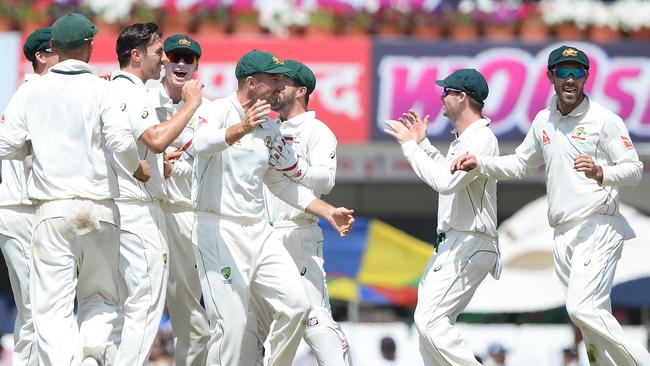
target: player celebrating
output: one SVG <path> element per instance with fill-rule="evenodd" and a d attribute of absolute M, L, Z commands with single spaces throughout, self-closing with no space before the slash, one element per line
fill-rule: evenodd
<path fill-rule="evenodd" d="M 475 69 L 461 69 L 436 83 L 444 88 L 442 96 L 443 113 L 451 122 L 454 128 L 455 139 L 450 146 L 446 157 L 426 140 L 426 124 L 428 116 L 422 122 L 414 110 L 404 114 L 400 121 L 388 120 L 386 132 L 394 137 L 401 145 L 402 151 L 418 176 L 440 194 L 439 198 L 436 251 L 429 261 L 419 284 L 417 305 L 415 313 L 415 324 L 420 336 L 420 349 L 425 365 L 480 365 L 454 326 L 457 317 L 465 308 L 479 285 L 490 271 L 498 278 L 499 259 L 496 226 L 496 180 L 462 172 L 451 174 L 449 170 L 454 157 L 467 151 L 489 156 L 498 156 L 499 151 L 497 139 L 488 126 L 490 121 L 481 115 L 488 93 L 488 86 L 483 76 Z"/>
<path fill-rule="evenodd" d="M 26 153 L 26 139 L 31 138 L 33 153 L 32 179 L 28 183 L 28 196 L 39 202 L 34 218 L 35 225 L 32 234 L 33 256 L 30 277 L 30 293 L 40 365 L 79 365 L 95 365 L 109 363 L 116 335 L 115 325 L 118 320 L 119 290 L 118 258 L 119 254 L 119 212 L 113 201 L 117 191 L 117 181 L 106 160 L 107 149 L 114 152 L 121 165 L 144 180 L 149 179 L 139 162 L 135 141 L 124 121 L 123 113 L 108 82 L 93 75 L 93 70 L 88 64 L 97 27 L 82 15 L 69 14 L 57 20 L 52 27 L 51 42 L 52 50 L 58 54 L 60 63 L 52 67 L 46 75 L 25 84 L 24 92 L 17 94 L 12 102 L 17 107 L 5 112 L 6 121 L 0 130 L 0 158 L 21 157 Z M 76 323 L 74 314 L 75 296 L 77 301 Z"/>
<path fill-rule="evenodd" d="M 336 208 L 313 196 L 309 190 L 295 183 L 269 165 L 269 149 L 275 139 L 282 140 L 276 123 L 267 119 L 272 101 L 284 87 L 283 73 L 290 71 L 278 58 L 270 53 L 255 50 L 246 54 L 238 61 L 235 72 L 238 82 L 238 91 L 232 95 L 215 101 L 205 123 L 195 129 L 194 146 L 196 153 L 193 175 L 193 202 L 196 215 L 192 237 L 211 330 L 208 355 L 208 365 L 239 365 L 241 355 L 252 354 L 254 360 L 257 341 L 255 337 L 244 337 L 246 322 L 257 323 L 248 313 L 250 298 L 259 298 L 273 313 L 276 331 L 281 332 L 283 337 L 273 338 L 279 343 L 271 345 L 276 357 L 270 361 L 270 365 L 290 365 L 304 330 L 302 323 L 308 312 L 309 306 L 297 271 L 286 271 L 296 267 L 280 240 L 266 221 L 263 194 L 263 182 L 275 194 L 303 210 L 326 219 L 345 236 L 353 223 L 352 211 L 344 208 Z M 291 167 L 276 166 L 279 170 Z"/>
<path fill-rule="evenodd" d="M 481 174 L 499 179 L 522 178 L 536 171 L 544 163 L 549 205 L 549 224 L 554 228 L 554 259 L 556 272 L 567 295 L 566 309 L 573 322 L 581 329 L 586 345 L 590 363 L 612 365 L 650 365 L 650 354 L 639 345 L 629 340 L 611 312 L 610 296 L 616 264 L 620 257 L 624 241 L 634 236 L 633 231 L 619 212 L 619 187 L 639 184 L 643 167 L 622 119 L 584 94 L 584 86 L 589 75 L 589 59 L 584 52 L 574 47 L 562 46 L 549 53 L 547 77 L 556 92 L 549 106 L 537 114 L 525 139 L 512 155 L 497 157 L 484 157 L 479 153 L 459 157 L 451 168 L 469 171 L 475 169 Z"/>
<path fill-rule="evenodd" d="M 286 73 L 289 78 L 276 103 L 271 105 L 272 109 L 279 112 L 281 122 L 280 129 L 286 144 L 278 144 L 271 151 L 271 166 L 295 166 L 295 168 L 284 172 L 292 180 L 311 190 L 316 197 L 329 193 L 335 185 L 336 163 L 336 138 L 330 129 L 316 118 L 315 112 L 307 110 L 309 98 L 315 88 L 316 80 L 314 73 L 304 64 L 293 60 L 288 60 L 283 63 L 292 70 Z M 312 350 L 320 366 L 342 366 L 351 364 L 347 341 L 339 326 L 332 318 L 323 265 L 323 236 L 316 216 L 294 208 L 267 191 L 265 195 L 270 222 L 280 235 L 281 239 L 297 266 L 311 307 L 308 318 L 304 338 Z M 270 324 L 271 319 L 267 319 L 261 330 L 262 333 Z"/>
<path fill-rule="evenodd" d="M 121 70 L 112 74 L 112 84 L 126 100 L 122 107 L 127 115 L 133 135 L 137 140 L 140 156 L 151 169 L 151 180 L 145 184 L 138 182 L 128 171 L 116 164 L 120 193 L 118 203 L 121 221 L 120 269 L 125 281 L 124 322 L 121 341 L 116 358 L 116 365 L 134 366 L 146 364 L 159 326 L 164 307 L 167 278 L 168 255 L 167 251 L 165 217 L 159 202 L 165 197 L 162 153 L 182 132 L 201 102 L 201 83 L 195 80 L 189 81 L 182 87 L 182 95 L 185 105 L 168 121 L 160 123 L 154 110 L 148 104 L 147 90 L 144 84 L 147 80 L 160 78 L 164 57 L 160 31 L 154 23 L 136 23 L 123 28 L 117 40 L 116 49 Z"/>
<path fill-rule="evenodd" d="M 13 366 L 38 365 L 37 345 L 34 341 L 34 327 L 32 319 L 29 289 L 30 265 L 32 258 L 31 234 L 35 209 L 32 202 L 27 196 L 27 178 L 31 173 L 31 155 L 23 161 L 17 160 L 2 160 L 2 181 L 0 185 L 0 247 L 8 267 L 11 286 L 16 304 L 17 312 L 14 329 Z M 43 75 L 58 61 L 58 56 L 52 52 L 50 44 L 51 36 L 51 28 L 40 28 L 31 33 L 26 39 L 23 49 L 24 56 L 32 63 L 34 74 L 25 74 L 25 82 Z M 9 111 L 14 107 L 8 106 Z"/>
<path fill-rule="evenodd" d="M 191 182 L 193 159 L 192 141 L 194 126 L 199 122 L 196 112 L 181 134 L 167 150 L 166 173 L 165 187 L 167 196 L 162 205 L 166 221 L 170 259 L 166 301 L 172 326 L 174 342 L 176 366 L 190 365 L 194 366 L 205 365 L 207 354 L 207 343 L 209 336 L 209 327 L 205 310 L 201 304 L 201 289 L 191 239 L 192 224 L 194 219 L 191 200 Z M 150 104 L 156 110 L 159 120 L 168 120 L 182 109 L 186 103 L 182 100 L 182 90 L 187 81 L 191 80 L 198 67 L 198 63 L 201 56 L 201 45 L 187 35 L 177 34 L 169 37 L 163 43 L 165 54 L 168 60 L 165 64 L 165 75 L 159 87 L 149 90 Z M 204 97 L 201 105 L 206 105 L 210 102 Z"/>

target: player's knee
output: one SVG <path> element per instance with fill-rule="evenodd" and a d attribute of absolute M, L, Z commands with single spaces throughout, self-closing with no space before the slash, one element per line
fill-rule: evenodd
<path fill-rule="evenodd" d="M 439 316 L 437 314 L 429 312 L 428 313 L 420 312 L 416 310 L 415 317 L 415 324 L 416 328 L 421 335 L 427 335 L 432 336 L 438 333 L 437 331 L 444 322 L 447 321 L 445 317 Z"/>

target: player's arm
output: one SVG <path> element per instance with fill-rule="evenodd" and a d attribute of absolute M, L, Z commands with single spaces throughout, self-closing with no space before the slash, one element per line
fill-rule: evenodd
<path fill-rule="evenodd" d="M 335 184 L 336 166 L 336 139 L 333 133 L 323 125 L 315 125 L 318 131 L 309 136 L 314 140 L 302 142 L 307 144 L 308 148 L 306 150 L 309 162 L 298 155 L 296 151 L 292 148 L 292 144 L 279 138 L 274 141 L 271 151 L 270 164 L 294 181 L 298 182 L 302 185 L 320 194 L 327 194 L 331 191 Z"/>
<path fill-rule="evenodd" d="M 101 132 L 104 142 L 104 147 L 113 152 L 116 159 L 126 169 L 132 173 L 142 169 L 136 143 L 130 123 L 127 109 L 125 107 L 125 102 L 109 88 L 107 83 L 106 92 L 103 97 L 100 108 L 101 122 Z"/>
<path fill-rule="evenodd" d="M 604 147 L 610 159 L 615 165 L 601 167 L 602 173 L 602 186 L 631 186 L 638 185 L 641 180 L 643 171 L 643 164 L 639 159 L 638 154 L 635 148 L 623 121 L 619 118 L 606 123 L 603 130 L 603 137 L 601 140 L 605 145 Z"/>
<path fill-rule="evenodd" d="M 28 143 L 26 143 L 29 134 L 27 126 L 25 113 L 24 88 L 20 88 L 14 95 L 10 101 L 0 119 L 0 159 L 7 160 L 22 160 L 32 153 Z"/>
<path fill-rule="evenodd" d="M 190 80 L 185 83 L 182 89 L 182 95 L 184 103 L 183 107 L 170 119 L 148 127 L 139 135 L 139 139 L 153 152 L 158 154 L 163 152 L 181 133 L 194 114 L 201 103 L 201 99 L 202 83 L 198 80 Z M 144 118 L 157 118 L 154 110 L 149 108 L 142 111 L 148 115 Z"/>

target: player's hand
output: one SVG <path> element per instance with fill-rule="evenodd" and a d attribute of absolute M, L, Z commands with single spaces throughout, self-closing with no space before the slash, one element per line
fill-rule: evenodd
<path fill-rule="evenodd" d="M 384 129 L 384 132 L 392 136 L 396 139 L 398 143 L 402 144 L 406 142 L 411 140 L 416 141 L 416 134 L 415 130 L 411 130 L 406 126 L 402 122 L 394 120 L 385 120 L 385 124 L 389 127 Z"/>
<path fill-rule="evenodd" d="M 459 170 L 468 172 L 477 167 L 477 160 L 475 156 L 468 153 L 464 153 L 452 162 L 450 170 L 452 174 Z"/>
<path fill-rule="evenodd" d="M 193 79 L 186 82 L 185 83 L 182 88 L 182 97 L 183 101 L 187 104 L 198 106 L 201 102 L 203 84 L 201 81 Z"/>
<path fill-rule="evenodd" d="M 347 236 L 352 229 L 355 220 L 353 216 L 355 210 L 348 209 L 344 207 L 338 207 L 333 210 L 330 215 L 326 218 L 333 228 L 337 230 L 342 237 Z"/>
<path fill-rule="evenodd" d="M 403 113 L 402 116 L 398 120 L 404 125 L 412 131 L 415 136 L 415 140 L 418 144 L 426 138 L 427 134 L 427 127 L 429 120 L 429 115 L 426 115 L 422 121 L 418 114 L 413 110 L 409 110 L 408 113 Z"/>
<path fill-rule="evenodd" d="M 138 168 L 133 172 L 133 176 L 137 179 L 142 182 L 147 182 L 151 177 L 152 171 L 151 173 L 151 168 L 147 161 L 145 160 L 140 160 Z"/>
<path fill-rule="evenodd" d="M 107 70 L 103 70 L 97 73 L 97 75 L 98 77 L 108 81 L 111 81 L 112 71 Z"/>
<path fill-rule="evenodd" d="M 271 107 L 270 104 L 263 100 L 257 99 L 246 111 L 245 118 L 241 123 L 243 128 L 246 133 L 250 133 L 254 131 L 260 124 L 266 121 L 271 111 Z"/>
<path fill-rule="evenodd" d="M 269 164 L 282 173 L 295 181 L 299 181 L 305 176 L 307 165 L 298 155 L 293 148 L 291 144 L 287 144 L 285 140 L 280 136 L 276 136 L 271 145 L 270 151 Z"/>
<path fill-rule="evenodd" d="M 574 161 L 574 168 L 579 172 L 584 172 L 586 177 L 592 179 L 596 180 L 599 185 L 602 185 L 603 177 L 603 171 L 601 166 L 596 164 L 593 160 L 591 156 L 584 154 L 579 154 Z"/>

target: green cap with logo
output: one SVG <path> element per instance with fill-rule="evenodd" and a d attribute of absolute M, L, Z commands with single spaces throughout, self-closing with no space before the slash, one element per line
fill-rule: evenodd
<path fill-rule="evenodd" d="M 193 53 L 199 57 L 201 57 L 202 51 L 200 44 L 196 41 L 190 37 L 184 34 L 175 34 L 165 39 L 164 44 L 164 52 L 167 53 L 174 51 L 178 51 L 185 50 L 189 51 Z"/>
<path fill-rule="evenodd" d="M 268 52 L 256 50 L 252 50 L 241 57 L 237 63 L 235 70 L 235 74 L 238 81 L 248 76 L 258 73 L 281 74 L 291 71 L 278 57 Z"/>
<path fill-rule="evenodd" d="M 83 15 L 76 13 L 70 13 L 59 18 L 52 26 L 52 31 L 51 38 L 53 43 L 59 48 L 63 50 L 68 50 L 80 48 L 87 42 L 92 40 L 99 30 L 94 24 Z"/>
<path fill-rule="evenodd" d="M 283 64 L 291 69 L 291 71 L 284 73 L 288 76 L 298 83 L 298 84 L 307 87 L 307 95 L 309 95 L 314 91 L 316 84 L 316 78 L 312 70 L 302 63 L 294 60 L 286 60 Z"/>
<path fill-rule="evenodd" d="M 589 59 L 586 54 L 582 51 L 574 47 L 564 45 L 555 49 L 549 54 L 548 61 L 548 69 L 550 70 L 554 66 L 563 62 L 575 62 L 580 64 L 584 66 L 587 71 L 589 68 Z"/>
<path fill-rule="evenodd" d="M 51 48 L 50 44 L 51 38 L 51 27 L 41 28 L 37 29 L 33 32 L 26 38 L 25 43 L 23 47 L 23 52 L 25 56 L 29 61 L 33 62 L 35 59 L 35 54 L 38 52 L 42 52 L 44 51 L 51 52 Z"/>
<path fill-rule="evenodd" d="M 488 85 L 485 79 L 481 73 L 474 69 L 461 69 L 454 72 L 442 80 L 437 80 L 436 84 L 445 88 L 453 89 L 462 91 L 473 97 L 477 101 L 482 103 L 487 98 L 489 91 Z"/>

